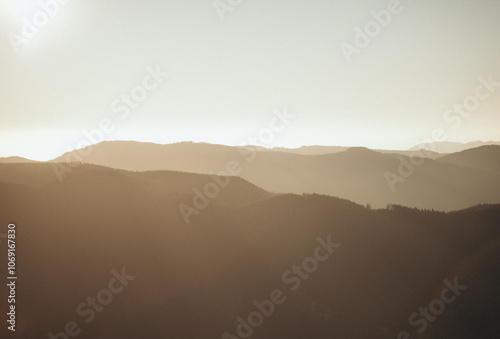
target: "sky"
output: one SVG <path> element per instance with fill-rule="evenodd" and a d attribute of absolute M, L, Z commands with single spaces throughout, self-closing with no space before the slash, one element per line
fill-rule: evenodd
<path fill-rule="evenodd" d="M 0 0 L 0 157 L 21 156 L 36 160 L 49 160 L 67 151 L 103 140 L 132 140 L 165 143 L 189 141 L 236 145 L 248 144 L 248 138 L 270 127 L 277 110 L 294 116 L 293 120 L 260 145 L 267 147 L 299 147 L 303 145 L 363 146 L 382 149 L 407 149 L 431 137 L 439 130 L 446 140 L 459 142 L 500 140 L 500 38 L 500 0 L 362 0 L 356 1 L 308 0 L 162 0 L 149 1 L 45 0 Z M 467 107 L 460 114 L 455 105 Z"/>

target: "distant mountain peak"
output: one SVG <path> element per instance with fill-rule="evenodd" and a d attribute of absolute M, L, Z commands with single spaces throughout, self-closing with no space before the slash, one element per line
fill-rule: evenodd
<path fill-rule="evenodd" d="M 345 151 L 346 153 L 361 154 L 370 154 L 377 153 L 377 152 L 365 147 L 350 147 Z"/>
<path fill-rule="evenodd" d="M 488 142 L 481 141 L 467 142 L 469 143 L 454 142 L 445 141 L 441 142 L 436 142 L 429 144 L 420 144 L 415 146 L 411 148 L 411 150 L 420 149 L 425 149 L 445 154 L 460 152 L 469 149 L 490 145 L 500 145 L 500 142 L 496 141 L 486 141 Z"/>
<path fill-rule="evenodd" d="M 37 162 L 37 161 L 17 156 L 9 156 L 11 157 L 6 157 L 0 158 L 0 163 L 33 163 Z"/>

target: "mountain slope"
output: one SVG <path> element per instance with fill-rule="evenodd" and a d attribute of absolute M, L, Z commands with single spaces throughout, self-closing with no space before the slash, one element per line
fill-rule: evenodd
<path fill-rule="evenodd" d="M 438 158 L 438 161 L 449 163 L 465 167 L 478 169 L 489 172 L 500 174 L 500 145 L 490 145 L 488 146 L 483 146 L 448 155 Z"/>
<path fill-rule="evenodd" d="M 0 182 L 13 185 L 26 186 L 38 189 L 41 193 L 45 190 L 64 196 L 74 191 L 78 191 L 86 196 L 128 194 L 136 194 L 140 195 L 149 194 L 159 197 L 163 197 L 174 194 L 183 197 L 183 201 L 190 203 L 197 194 L 207 201 L 234 206 L 240 205 L 272 197 L 272 194 L 250 183 L 239 177 L 229 176 L 214 176 L 199 174 L 168 171 L 138 172 L 133 172 L 86 164 L 72 164 L 74 166 L 63 182 L 59 182 L 53 168 L 53 164 L 45 163 L 43 164 L 0 164 Z"/>

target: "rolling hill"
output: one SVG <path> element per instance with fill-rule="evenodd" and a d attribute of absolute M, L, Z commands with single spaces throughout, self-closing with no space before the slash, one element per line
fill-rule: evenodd
<path fill-rule="evenodd" d="M 500 145 L 488 145 L 466 150 L 438 158 L 439 161 L 453 164 L 465 167 L 472 168 L 494 173 L 500 174 Z"/>

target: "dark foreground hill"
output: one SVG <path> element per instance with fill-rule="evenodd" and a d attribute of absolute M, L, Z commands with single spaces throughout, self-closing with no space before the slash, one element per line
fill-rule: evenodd
<path fill-rule="evenodd" d="M 187 226 L 179 210 L 179 204 L 192 204 L 193 190 L 212 177 L 168 172 L 134 173 L 87 165 L 78 166 L 62 183 L 46 177 L 47 165 L 0 165 L 0 232 L 6 233 L 6 224 L 15 222 L 17 229 L 17 331 L 13 336 L 2 326 L 1 337 L 50 338 L 49 332 L 64 339 L 63 330 L 80 338 L 197 338 L 277 338 L 282 339 L 325 338 L 397 338 L 400 332 L 407 331 L 412 338 L 499 338 L 500 274 L 500 206 L 481 206 L 451 213 L 423 211 L 396 206 L 381 210 L 371 210 L 343 199 L 317 195 L 271 195 L 245 182 L 231 181 L 223 191 L 228 195 L 224 200 L 213 199 Z M 7 267 L 6 255 L 1 255 L 0 266 Z M 7 302 L 1 302 L 0 312 L 7 313 Z M 3 300 L 7 299 L 5 285 L 1 290 Z M 6 252 L 5 239 L 1 239 L 2 252 Z"/>

